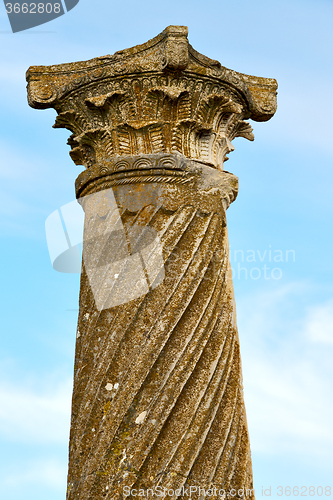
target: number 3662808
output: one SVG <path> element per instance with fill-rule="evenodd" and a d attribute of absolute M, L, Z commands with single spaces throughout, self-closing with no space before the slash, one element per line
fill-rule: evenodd
<path fill-rule="evenodd" d="M 57 14 L 61 12 L 61 3 L 50 4 L 52 3 L 23 3 L 22 5 L 18 3 L 8 3 L 4 6 L 6 6 L 6 11 L 9 15 L 10 13 L 19 14 L 21 13 L 26 14 L 35 14 L 39 13 L 41 14 L 46 13 L 50 14 L 53 13 Z"/>
<path fill-rule="evenodd" d="M 331 496 L 331 487 L 329 486 L 324 487 L 322 486 L 314 487 L 316 486 L 309 486 L 311 487 L 303 486 L 300 487 L 296 486 L 292 487 L 288 486 L 284 487 L 280 486 L 277 489 L 277 496 L 298 496 L 302 497 L 315 496 Z"/>

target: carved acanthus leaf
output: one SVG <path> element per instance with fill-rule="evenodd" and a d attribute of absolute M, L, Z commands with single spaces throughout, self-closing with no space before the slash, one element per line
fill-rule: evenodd
<path fill-rule="evenodd" d="M 103 107 L 106 103 L 107 102 L 111 102 L 112 98 L 119 97 L 125 95 L 125 92 L 121 91 L 114 91 L 103 95 L 87 98 L 85 100 L 85 105 L 90 106 L 98 108 Z"/>
<path fill-rule="evenodd" d="M 76 134 L 83 133 L 88 124 L 81 114 L 71 109 L 71 110 L 60 113 L 57 117 L 53 126 L 53 128 L 65 128 Z"/>
<path fill-rule="evenodd" d="M 255 140 L 254 139 L 253 129 L 249 123 L 245 121 L 241 121 L 237 126 L 235 137 L 242 137 L 247 139 L 251 141 Z"/>
<path fill-rule="evenodd" d="M 91 129 L 74 138 L 76 139 L 75 140 L 78 144 L 83 145 L 85 144 L 93 146 L 100 143 L 102 141 L 103 141 L 109 137 L 109 135 L 107 131 L 102 129 Z"/>
<path fill-rule="evenodd" d="M 239 114 L 242 112 L 242 107 L 237 103 L 233 101 L 229 96 L 221 94 L 210 94 L 202 101 L 206 103 L 213 108 L 218 108 L 224 112 L 227 112 Z"/>
<path fill-rule="evenodd" d="M 167 97 L 172 100 L 176 100 L 182 95 L 188 95 L 190 91 L 177 87 L 164 86 L 162 87 L 155 87 L 150 90 L 147 95 L 152 94 L 161 94 Z"/>

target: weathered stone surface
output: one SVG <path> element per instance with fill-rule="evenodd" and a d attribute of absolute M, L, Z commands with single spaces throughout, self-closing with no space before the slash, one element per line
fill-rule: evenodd
<path fill-rule="evenodd" d="M 172 490 L 192 487 L 192 498 L 202 498 L 202 489 L 216 488 L 225 492 L 236 491 L 234 498 L 254 498 L 249 440 L 243 398 L 241 369 L 226 224 L 226 210 L 237 194 L 238 179 L 223 169 L 223 164 L 233 147 L 231 142 L 237 135 L 253 140 L 252 128 L 244 119 L 263 121 L 272 117 L 276 108 L 276 81 L 237 73 L 198 53 L 187 42 L 187 27 L 171 26 L 155 38 L 142 45 L 90 61 L 29 69 L 27 74 L 29 104 L 37 108 L 53 107 L 59 112 L 54 126 L 68 128 L 73 133 L 69 140 L 73 161 L 86 167 L 76 181 L 77 198 L 85 211 L 85 230 L 76 352 L 67 500 L 92 500 L 124 498 L 128 491 L 160 487 Z M 172 497 L 187 496 L 183 491 L 176 491 Z"/>

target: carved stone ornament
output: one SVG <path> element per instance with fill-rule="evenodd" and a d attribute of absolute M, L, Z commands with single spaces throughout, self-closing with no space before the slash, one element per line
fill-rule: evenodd
<path fill-rule="evenodd" d="M 267 121 L 276 113 L 276 80 L 245 75 L 228 69 L 195 51 L 188 43 L 186 26 L 169 26 L 158 36 L 142 45 L 88 61 L 51 66 L 30 67 L 27 73 L 29 105 L 36 108 L 54 108 L 58 113 L 54 128 L 64 127 L 72 132 L 69 141 L 73 162 L 86 167 L 76 181 L 77 197 L 85 212 L 83 256 L 72 409 L 67 500 L 108 500 L 147 495 L 200 498 L 254 498 L 249 440 L 243 397 L 241 368 L 226 223 L 226 209 L 237 196 L 238 178 L 222 169 L 235 137 L 254 138 L 250 124 L 244 120 Z"/>

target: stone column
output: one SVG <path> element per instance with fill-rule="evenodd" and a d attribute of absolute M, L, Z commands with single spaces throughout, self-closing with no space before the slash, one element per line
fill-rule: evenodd
<path fill-rule="evenodd" d="M 155 38 L 142 45 L 88 61 L 44 67 L 31 67 L 27 72 L 29 105 L 36 108 L 55 108 L 58 114 L 54 127 L 66 127 L 73 133 L 68 142 L 72 149 L 70 154 L 75 163 L 86 167 L 76 181 L 77 197 L 85 212 L 85 229 L 75 364 L 67 500 L 119 499 L 147 493 L 148 488 L 175 498 L 191 493 L 191 498 L 203 498 L 203 491 L 213 487 L 214 498 L 234 488 L 233 498 L 254 498 L 249 440 L 243 397 L 241 368 L 231 271 L 229 262 L 226 210 L 237 195 L 238 178 L 222 169 L 228 153 L 234 149 L 231 141 L 236 137 L 253 138 L 252 129 L 246 119 L 265 121 L 272 117 L 276 109 L 276 81 L 237 73 L 198 53 L 188 44 L 186 27 L 170 26 Z"/>

